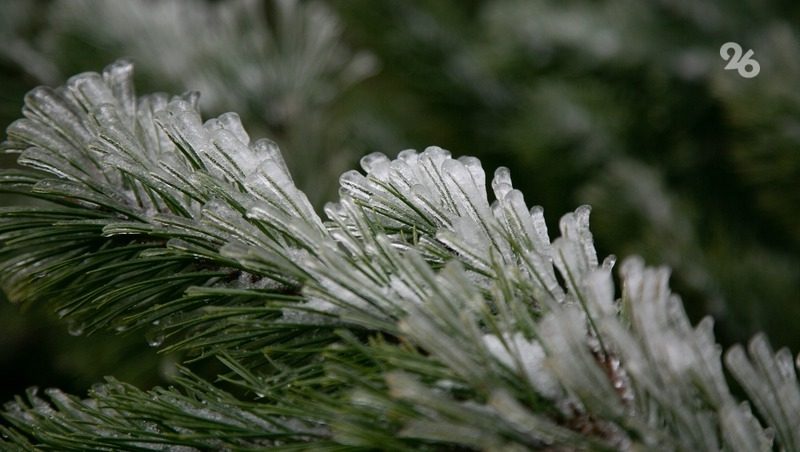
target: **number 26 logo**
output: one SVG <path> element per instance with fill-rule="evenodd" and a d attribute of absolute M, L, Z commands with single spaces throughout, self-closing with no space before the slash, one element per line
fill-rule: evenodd
<path fill-rule="evenodd" d="M 728 62 L 724 69 L 727 70 L 737 70 L 739 75 L 745 78 L 752 78 L 756 76 L 760 73 L 760 64 L 753 58 L 754 52 L 751 48 L 742 56 L 742 48 L 737 42 L 727 42 L 720 47 L 720 55 L 722 59 Z M 733 52 L 732 56 L 730 53 L 731 49 Z"/>

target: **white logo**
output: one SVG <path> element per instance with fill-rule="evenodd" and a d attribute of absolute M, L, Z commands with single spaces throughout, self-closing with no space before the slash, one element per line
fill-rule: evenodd
<path fill-rule="evenodd" d="M 729 62 L 724 68 L 726 70 L 737 70 L 740 76 L 747 78 L 752 78 L 756 76 L 760 73 L 760 66 L 758 62 L 752 58 L 754 51 L 750 48 L 742 57 L 742 48 L 737 42 L 727 42 L 720 47 L 720 55 L 722 59 Z M 730 53 L 731 49 L 733 52 L 732 56 Z"/>

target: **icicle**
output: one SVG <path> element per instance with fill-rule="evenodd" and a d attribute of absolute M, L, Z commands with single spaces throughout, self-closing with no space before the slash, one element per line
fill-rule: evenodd
<path fill-rule="evenodd" d="M 361 158 L 360 162 L 361 166 L 368 174 L 379 171 L 379 167 L 387 167 L 389 162 L 388 157 L 382 153 L 376 152 L 367 155 Z"/>
<path fill-rule="evenodd" d="M 246 145 L 250 145 L 250 138 L 243 126 L 240 118 L 238 114 L 234 112 L 227 112 L 216 118 L 218 126 L 234 135 L 238 141 Z"/>
<path fill-rule="evenodd" d="M 436 146 L 428 146 L 423 152 L 421 156 L 434 162 L 437 166 L 441 166 L 444 161 L 451 158 L 451 153 L 443 148 Z"/>
<path fill-rule="evenodd" d="M 257 155 L 263 157 L 261 161 L 269 160 L 281 170 L 288 179 L 293 180 L 280 150 L 277 144 L 271 140 L 262 138 L 255 141 L 252 145 L 253 152 Z"/>
<path fill-rule="evenodd" d="M 84 73 L 72 77 L 67 81 L 66 88 L 67 95 L 72 97 L 78 105 L 88 112 L 92 111 L 95 107 L 105 104 L 117 104 L 117 101 L 110 89 L 103 79 L 101 75 L 96 73 Z"/>
<path fill-rule="evenodd" d="M 597 267 L 598 263 L 596 252 L 593 243 L 592 235 L 589 229 L 589 218 L 591 209 L 588 205 L 584 205 L 577 208 L 574 213 L 569 213 L 563 216 L 560 221 L 560 228 L 563 237 L 575 241 L 580 244 L 584 256 L 589 269 Z"/>
<path fill-rule="evenodd" d="M 498 167 L 495 171 L 493 180 L 492 181 L 492 186 L 496 199 L 504 199 L 513 188 L 509 169 L 505 167 Z"/>
<path fill-rule="evenodd" d="M 25 107 L 23 111 L 26 117 L 35 122 L 40 122 L 56 131 L 65 139 L 77 148 L 91 140 L 92 138 L 79 112 L 74 110 L 65 99 L 48 87 L 38 87 L 26 94 L 25 99 Z"/>
<path fill-rule="evenodd" d="M 566 282 L 570 293 L 577 296 L 580 292 L 583 278 L 590 269 L 580 244 L 564 237 L 560 237 L 552 243 L 553 251 L 553 261 Z"/>
<path fill-rule="evenodd" d="M 407 149 L 402 151 L 398 153 L 398 159 L 404 162 L 409 165 L 416 165 L 418 162 L 419 155 L 416 150 L 411 149 Z"/>
<path fill-rule="evenodd" d="M 105 82 L 110 88 L 121 110 L 126 116 L 130 128 L 136 116 L 136 106 L 135 91 L 133 81 L 133 65 L 130 61 L 124 60 L 117 60 L 103 70 L 103 78 Z"/>
<path fill-rule="evenodd" d="M 534 228 L 538 237 L 542 249 L 536 251 L 547 256 L 550 256 L 550 246 L 551 242 L 548 233 L 546 222 L 544 218 L 543 209 L 541 206 L 535 206 L 530 209 L 530 213 Z"/>
<path fill-rule="evenodd" d="M 616 263 L 617 259 L 616 255 L 611 254 L 613 255 L 608 255 L 603 261 L 601 265 L 602 269 L 610 272 L 613 268 Z"/>
<path fill-rule="evenodd" d="M 470 170 L 459 160 L 450 159 L 443 162 L 441 168 L 446 189 L 450 198 L 453 202 L 456 210 L 460 215 L 472 218 L 477 223 L 485 223 L 489 217 L 488 203 L 486 194 L 484 177 L 480 169 L 480 181 L 476 182 L 474 173 L 476 170 Z"/>
<path fill-rule="evenodd" d="M 592 318 L 603 315 L 615 315 L 614 298 L 614 286 L 610 270 L 602 269 L 598 269 L 589 272 L 583 280 L 582 285 L 582 292 L 585 296 L 588 310 Z"/>
<path fill-rule="evenodd" d="M 457 161 L 463 164 L 464 168 L 468 171 L 472 178 L 473 184 L 476 188 L 478 194 L 481 194 L 485 199 L 486 189 L 486 176 L 479 159 L 468 156 L 459 157 Z"/>
<path fill-rule="evenodd" d="M 367 178 L 357 171 L 355 170 L 351 170 L 342 174 L 339 179 L 342 190 L 342 195 L 348 195 L 358 199 L 368 199 L 371 193 L 367 179 Z"/>

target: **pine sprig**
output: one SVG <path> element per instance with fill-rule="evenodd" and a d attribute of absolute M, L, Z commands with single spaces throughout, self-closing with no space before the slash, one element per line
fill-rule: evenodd
<path fill-rule="evenodd" d="M 151 346 L 188 352 L 187 362 L 213 357 L 226 367 L 212 383 L 185 370 L 172 388 L 141 390 L 110 379 L 82 399 L 49 389 L 45 400 L 34 391 L 6 405 L 3 442 L 21 449 L 97 450 L 313 448 L 437 449 L 458 446 L 474 449 L 719 450 L 800 450 L 795 427 L 800 419 L 800 389 L 789 351 L 773 353 L 762 336 L 753 339 L 749 356 L 738 346 L 726 354 L 725 363 L 761 417 L 731 394 L 710 318 L 692 327 L 678 298 L 668 290 L 668 271 L 630 257 L 620 266 L 621 298 L 617 299 L 612 276 L 615 257 L 598 260 L 589 226 L 588 206 L 562 216 L 559 237 L 551 242 L 540 207 L 528 208 L 505 168 L 498 169 L 489 185 L 495 200 L 490 204 L 484 170 L 475 158 L 454 159 L 441 148 L 401 152 L 396 160 L 376 153 L 361 160 L 365 174 L 350 171 L 341 177 L 340 202 L 325 207 L 327 221 L 319 217 L 292 179 L 275 144 L 267 140 L 251 141 L 234 113 L 202 122 L 193 93 L 171 99 L 161 94 L 135 98 L 130 63 L 117 62 L 100 74 L 79 74 L 58 90 L 37 89 L 26 98 L 25 117 L 9 127 L 6 148 L 34 171 L 0 174 L 0 190 L 46 199 L 47 205 L 0 210 L 0 281 L 15 301 L 48 302 L 79 331 L 146 329 Z"/>

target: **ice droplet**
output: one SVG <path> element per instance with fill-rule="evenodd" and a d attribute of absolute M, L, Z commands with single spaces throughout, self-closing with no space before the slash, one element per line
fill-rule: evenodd
<path fill-rule="evenodd" d="M 407 149 L 402 151 L 398 154 L 397 158 L 409 164 L 416 164 L 418 159 L 418 154 L 416 150 L 411 149 Z"/>
<path fill-rule="evenodd" d="M 436 146 L 428 146 L 423 152 L 423 156 L 436 164 L 436 166 L 440 166 L 443 161 L 447 159 L 451 158 L 451 153 L 443 148 Z"/>
<path fill-rule="evenodd" d="M 68 333 L 73 336 L 79 336 L 83 334 L 86 325 L 82 322 L 73 320 L 68 323 Z"/>
<path fill-rule="evenodd" d="M 389 160 L 387 156 L 383 154 L 378 152 L 374 152 L 363 157 L 360 161 L 362 168 L 368 173 L 375 169 L 377 165 L 382 164 L 388 164 Z"/>
<path fill-rule="evenodd" d="M 605 270 L 611 271 L 616 263 L 617 259 L 615 255 L 611 254 L 610 253 L 603 261 L 601 267 Z"/>
<path fill-rule="evenodd" d="M 158 329 L 152 329 L 145 333 L 145 338 L 147 342 L 150 347 L 158 347 L 162 345 L 164 341 L 164 335 L 162 330 Z"/>
<path fill-rule="evenodd" d="M 510 172 L 507 167 L 498 167 L 495 172 L 494 177 L 491 184 L 494 192 L 497 199 L 504 199 L 505 197 L 513 188 L 511 181 Z"/>

